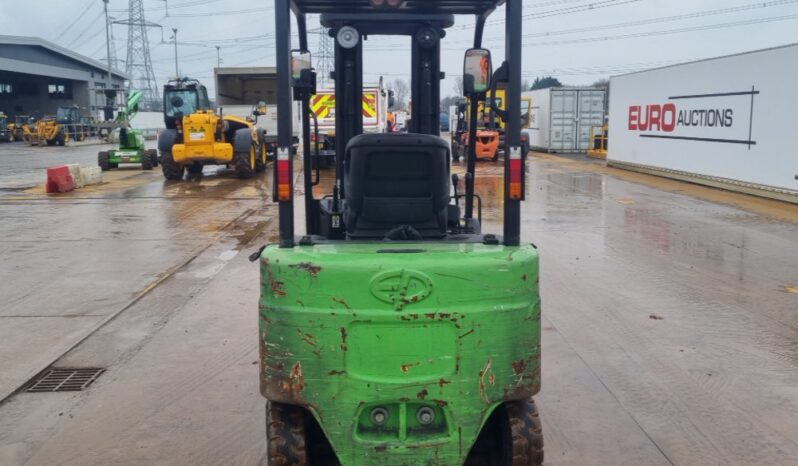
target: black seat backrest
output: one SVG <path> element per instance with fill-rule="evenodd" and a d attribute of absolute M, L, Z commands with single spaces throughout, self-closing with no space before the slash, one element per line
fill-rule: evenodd
<path fill-rule="evenodd" d="M 361 134 L 351 139 L 346 149 L 345 170 L 345 191 L 344 220 L 348 236 L 354 238 L 383 238 L 387 232 L 397 227 L 410 226 L 425 238 L 438 238 L 446 235 L 447 227 L 446 217 L 450 191 L 449 168 L 449 145 L 437 136 L 401 133 Z"/>

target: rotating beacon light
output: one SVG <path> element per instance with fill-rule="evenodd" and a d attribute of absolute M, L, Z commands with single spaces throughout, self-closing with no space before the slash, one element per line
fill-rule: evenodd
<path fill-rule="evenodd" d="M 358 30 L 351 26 L 343 26 L 338 32 L 336 37 L 338 44 L 342 47 L 346 49 L 351 49 L 357 46 L 359 42 L 360 38 L 360 34 Z"/>

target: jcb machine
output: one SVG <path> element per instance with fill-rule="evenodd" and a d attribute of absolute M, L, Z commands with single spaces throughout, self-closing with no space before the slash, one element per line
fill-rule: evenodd
<path fill-rule="evenodd" d="M 185 171 L 195 174 L 201 173 L 204 165 L 222 165 L 233 166 L 239 178 L 250 178 L 257 172 L 264 171 L 267 160 L 267 154 L 259 140 L 261 133 L 251 122 L 245 119 L 229 115 L 223 115 L 221 110 L 217 113 L 211 107 L 205 86 L 195 79 L 183 78 L 178 80 L 171 80 L 164 87 L 164 116 L 166 129 L 159 136 L 158 145 L 164 177 L 169 180 L 179 180 L 183 178 Z"/>
<path fill-rule="evenodd" d="M 24 140 L 26 133 L 30 134 L 30 117 L 26 115 L 16 115 L 13 122 L 8 122 L 6 126 L 9 133 L 9 139 L 11 142 Z"/>
<path fill-rule="evenodd" d="M 119 149 L 98 152 L 98 164 L 103 171 L 118 167 L 120 163 L 140 164 L 143 170 L 151 170 L 158 165 L 158 157 L 157 150 L 145 148 L 144 138 L 141 132 L 130 127 L 130 122 L 138 112 L 139 103 L 144 95 L 139 91 L 133 91 L 129 96 L 126 107 L 120 111 L 116 121 L 121 125 L 119 132 Z"/>
<path fill-rule="evenodd" d="M 267 400 L 266 423 L 269 464 L 368 466 L 540 465 L 544 459 L 541 423 L 532 398 L 540 389 L 540 312 L 538 252 L 533 244 L 521 242 L 520 206 L 526 191 L 520 133 L 522 0 L 275 0 L 279 131 L 273 196 L 279 205 L 279 241 L 251 256 L 261 267 L 260 323 L 260 390 Z M 476 104 L 494 79 L 505 83 L 508 99 L 501 232 L 483 231 L 475 188 L 475 151 L 471 145 L 463 178 L 450 174 L 450 145 L 439 136 L 441 49 L 448 28 L 464 16 L 475 19 L 474 48 L 465 51 L 464 88 L 471 101 L 470 138 L 476 138 Z M 406 36 L 412 49 L 412 131 L 407 134 L 363 134 L 361 103 L 364 38 L 375 34 Z M 335 37 L 336 135 L 336 174 L 330 195 L 314 197 L 315 176 L 311 168 L 308 106 L 315 82 L 313 68 L 291 66 L 310 62 L 306 17 L 320 13 L 320 22 Z M 303 108 L 304 234 L 297 234 L 294 219 L 294 157 L 291 151 L 292 96 Z M 490 51 L 481 47 L 484 27 L 492 11 L 504 3 L 505 61 L 493 72 Z M 299 51 L 291 53 L 293 18 L 297 26 Z"/>
<path fill-rule="evenodd" d="M 31 133 L 30 137 L 28 142 L 32 145 L 40 145 L 45 143 L 49 146 L 56 145 L 63 146 L 71 140 L 80 141 L 84 139 L 85 135 L 81 125 L 81 115 L 78 107 L 74 106 L 62 106 L 57 108 L 56 117 L 43 117 L 36 122 L 35 131 Z"/>

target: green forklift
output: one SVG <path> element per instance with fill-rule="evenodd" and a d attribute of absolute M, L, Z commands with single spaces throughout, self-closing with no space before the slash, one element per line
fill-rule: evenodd
<path fill-rule="evenodd" d="M 279 207 L 279 241 L 250 256 L 260 264 L 261 290 L 259 303 L 260 387 L 266 402 L 267 461 L 269 465 L 416 466 L 426 465 L 529 466 L 543 464 L 542 426 L 533 398 L 540 390 L 541 309 L 537 247 L 521 241 L 520 205 L 525 195 L 525 167 L 520 134 L 522 0 L 275 0 L 278 134 L 273 196 Z M 506 88 L 508 102 L 503 181 L 503 235 L 482 231 L 481 200 L 475 192 L 475 147 L 470 145 L 464 177 L 451 173 L 450 144 L 439 136 L 441 45 L 457 17 L 476 20 L 472 48 L 465 51 L 463 83 L 471 105 L 470 140 L 475 140 L 477 107 L 496 80 Z M 406 36 L 411 47 L 412 126 L 409 133 L 362 134 L 363 41 L 370 35 Z M 308 106 L 316 85 L 308 47 L 307 15 L 316 14 L 335 40 L 336 146 L 335 180 L 330 193 L 317 199 L 312 192 L 319 179 L 313 169 Z M 294 155 L 291 150 L 293 100 L 300 102 L 303 138 L 304 235 L 294 231 Z M 500 5 L 504 7 L 505 61 L 493 71 L 490 52 L 481 46 L 487 19 Z M 299 50 L 291 50 L 291 25 L 296 22 Z"/>
<path fill-rule="evenodd" d="M 143 170 L 151 170 L 158 165 L 158 157 L 157 150 L 145 148 L 144 136 L 141 131 L 130 127 L 130 122 L 139 110 L 139 103 L 144 95 L 139 91 L 132 91 L 128 99 L 127 105 L 119 111 L 116 121 L 120 125 L 119 134 L 119 149 L 98 152 L 98 164 L 104 172 L 114 168 L 118 168 L 119 164 L 140 164 Z"/>

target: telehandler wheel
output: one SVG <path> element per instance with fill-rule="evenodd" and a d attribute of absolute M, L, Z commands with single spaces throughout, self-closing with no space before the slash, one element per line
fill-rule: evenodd
<path fill-rule="evenodd" d="M 51 146 L 55 145 L 57 141 L 55 140 L 46 140 L 46 144 L 47 146 Z"/>
<path fill-rule="evenodd" d="M 258 173 L 265 171 L 267 162 L 268 152 L 267 146 L 265 144 L 257 148 L 257 156 L 255 168 L 255 172 Z"/>
<path fill-rule="evenodd" d="M 257 157 L 255 145 L 251 145 L 249 152 L 236 152 L 234 155 L 235 170 L 239 178 L 244 179 L 253 177 L 255 170 Z"/>
<path fill-rule="evenodd" d="M 543 464 L 544 455 L 543 444 L 542 425 L 534 401 L 530 399 L 525 401 L 510 401 L 497 408 L 484 427 L 466 461 L 465 466 L 539 466 Z"/>
<path fill-rule="evenodd" d="M 145 152 L 142 156 L 141 163 L 142 169 L 145 170 L 152 170 L 153 168 L 152 160 L 150 156 Z"/>
<path fill-rule="evenodd" d="M 64 134 L 64 133 L 61 132 L 56 135 L 54 142 L 59 146 L 64 146 L 66 142 L 66 138 Z"/>
<path fill-rule="evenodd" d="M 192 175 L 198 175 L 202 173 L 203 171 L 203 165 L 199 163 L 193 163 L 195 164 L 188 165 L 187 168 L 188 173 Z"/>
<path fill-rule="evenodd" d="M 161 164 L 164 177 L 168 180 L 182 180 L 184 175 L 185 168 L 183 165 L 179 164 L 174 161 L 172 153 L 164 151 L 162 153 L 162 160 Z"/>
<path fill-rule="evenodd" d="M 158 154 L 156 149 L 150 149 L 145 152 L 145 157 L 149 157 L 151 161 L 151 164 L 153 167 L 157 167 L 159 163 L 158 160 Z"/>
<path fill-rule="evenodd" d="M 268 465 L 273 466 L 310 466 L 305 443 L 305 423 L 304 414 L 301 408 L 276 402 L 268 401 L 266 405 L 266 433 Z"/>
<path fill-rule="evenodd" d="M 111 168 L 109 162 L 109 153 L 104 151 L 103 152 L 99 152 L 98 157 L 98 165 L 101 169 L 103 171 L 107 171 Z"/>

